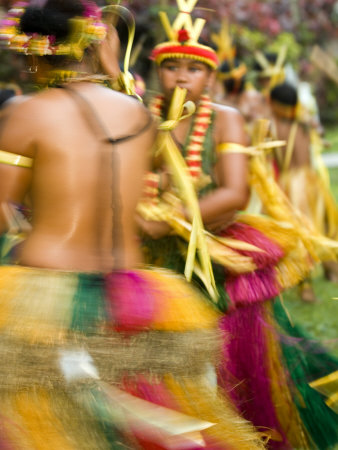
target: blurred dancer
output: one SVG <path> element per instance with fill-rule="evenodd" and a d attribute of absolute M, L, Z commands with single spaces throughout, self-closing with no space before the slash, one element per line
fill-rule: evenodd
<path fill-rule="evenodd" d="M 321 168 L 319 163 L 317 170 L 313 166 L 313 160 L 316 156 L 316 152 L 321 152 L 316 147 L 320 146 L 320 138 L 317 131 L 308 120 L 302 118 L 301 108 L 299 103 L 297 89 L 289 83 L 285 82 L 275 86 L 270 93 L 270 102 L 273 119 L 274 131 L 277 137 L 288 142 L 286 151 L 276 151 L 276 158 L 279 174 L 278 178 L 281 186 L 294 206 L 307 216 L 315 228 L 323 234 L 336 240 L 338 225 L 338 219 L 337 206 L 329 187 L 325 181 L 325 177 L 320 177 L 318 172 Z M 303 300 L 312 302 L 317 300 L 311 284 L 311 279 L 300 284 L 300 295 Z M 336 263 L 332 261 L 324 262 L 327 271 L 331 270 L 328 276 L 334 278 L 337 267 Z"/>
<path fill-rule="evenodd" d="M 280 292 L 285 253 L 281 246 L 282 226 L 258 216 L 249 218 L 236 214 L 246 205 L 248 194 L 248 174 L 247 139 L 242 116 L 233 108 L 212 103 L 208 95 L 208 90 L 214 81 L 217 58 L 212 48 L 197 42 L 203 24 L 202 18 L 192 23 L 189 14 L 196 2 L 191 2 L 189 11 L 178 3 L 180 11 L 172 26 L 163 12 L 161 18 L 169 40 L 154 47 L 152 56 L 156 63 L 162 93 L 153 99 L 151 109 L 164 127 L 170 127 L 176 119 L 176 127 L 169 132 L 186 163 L 185 169 L 198 194 L 200 214 L 208 231 L 216 233 L 218 238 L 230 238 L 246 244 L 256 245 L 255 250 L 242 249 L 237 256 L 250 257 L 254 263 L 248 271 L 239 274 L 244 259 L 238 258 L 236 267 L 222 260 L 220 251 L 213 266 L 218 292 L 217 306 L 223 311 L 222 326 L 226 336 L 224 343 L 224 363 L 219 372 L 219 384 L 229 391 L 234 403 L 246 418 L 250 419 L 258 427 L 262 427 L 272 438 L 269 444 L 272 448 L 311 448 L 313 438 L 325 448 L 337 440 L 336 416 L 325 405 L 323 399 L 307 385 L 307 376 L 317 376 L 313 373 L 306 373 L 308 361 L 302 348 L 289 337 L 280 338 L 274 317 L 278 315 L 281 323 L 285 316 L 278 302 L 274 305 L 269 301 Z M 150 236 L 144 238 L 146 254 L 152 263 L 185 271 L 185 256 L 190 260 L 190 248 L 186 248 L 183 234 L 175 224 L 173 217 L 181 212 L 180 226 L 190 220 L 189 211 L 179 208 L 167 214 L 166 221 L 158 220 L 162 200 L 166 203 L 168 196 L 166 191 L 154 208 L 154 220 L 140 220 L 142 231 Z M 172 97 L 176 98 L 177 88 L 186 89 L 186 100 L 196 103 L 196 113 L 189 114 L 187 105 L 180 120 L 172 116 Z M 159 195 L 163 189 L 163 176 L 168 174 L 160 168 L 157 174 Z M 267 228 L 274 229 L 274 240 L 262 232 L 262 220 Z M 177 194 L 178 186 L 173 180 L 166 190 L 172 195 Z M 166 171 L 175 175 L 175 164 L 166 165 Z M 198 265 L 195 270 L 205 285 L 204 275 Z M 322 434 L 318 422 L 325 423 L 326 431 Z M 291 228 L 284 234 L 289 245 Z M 302 392 L 302 404 L 296 392 Z M 265 186 L 269 189 L 269 179 L 265 179 Z M 298 373 L 293 369 L 296 360 Z M 325 365 L 320 370 L 330 371 Z M 299 241 L 298 234 L 292 245 Z M 282 346 L 283 338 L 287 344 Z"/>
<path fill-rule="evenodd" d="M 0 230 L 3 235 L 3 253 L 19 242 L 14 255 L 16 264 L 1 266 L 0 303 L 0 354 L 3 362 L 0 369 L 0 448 L 103 449 L 113 448 L 180 449 L 185 448 L 250 449 L 262 447 L 260 438 L 249 423 L 240 418 L 208 382 L 208 368 L 217 362 L 218 345 L 217 312 L 179 277 L 169 272 L 142 268 L 134 227 L 135 208 L 142 188 L 142 177 L 147 165 L 147 155 L 155 136 L 153 121 L 145 108 L 134 99 L 105 88 L 118 65 L 118 39 L 113 27 L 104 22 L 94 2 L 78 0 L 49 0 L 38 7 L 18 3 L 10 11 L 1 29 L 1 35 L 9 48 L 31 55 L 37 70 L 51 87 L 3 111 L 0 141 Z M 29 195 L 32 207 L 30 227 L 24 220 L 19 206 Z"/>
<path fill-rule="evenodd" d="M 255 122 L 259 119 L 265 118 L 266 119 L 270 118 L 270 114 L 268 102 L 262 93 L 255 89 L 253 85 L 246 80 L 247 70 L 246 65 L 236 58 L 235 59 L 223 61 L 218 70 L 217 78 L 223 82 L 224 92 L 224 96 L 219 102 L 235 108 L 239 110 L 245 119 L 247 131 L 250 137 L 252 134 Z"/>
<path fill-rule="evenodd" d="M 233 107 L 239 110 L 245 119 L 247 132 L 251 137 L 256 119 L 269 118 L 269 106 L 264 95 L 255 88 L 251 82 L 248 82 L 248 67 L 237 55 L 237 50 L 234 44 L 227 21 L 223 21 L 218 34 L 214 33 L 210 36 L 217 47 L 217 53 L 220 63 L 217 72 L 216 85 L 220 87 L 218 95 L 213 95 L 214 100 L 218 103 L 225 104 Z"/>
<path fill-rule="evenodd" d="M 223 61 L 218 71 L 218 78 L 223 81 L 224 90 L 225 92 L 224 100 L 231 106 L 237 108 L 240 100 L 241 95 L 245 90 L 246 81 L 245 76 L 247 72 L 247 68 L 245 64 L 240 62 L 236 57 L 235 59 Z"/>

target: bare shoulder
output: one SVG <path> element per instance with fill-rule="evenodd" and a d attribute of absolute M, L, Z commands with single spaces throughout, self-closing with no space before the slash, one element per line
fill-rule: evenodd
<path fill-rule="evenodd" d="M 245 130 L 245 122 L 243 117 L 241 113 L 235 108 L 229 106 L 212 103 L 212 107 L 215 112 L 215 140 L 217 144 L 224 142 L 230 142 L 239 143 L 245 145 L 247 144 L 248 140 Z"/>
<path fill-rule="evenodd" d="M 2 109 L 0 117 L 2 119 L 9 120 L 21 117 L 26 114 L 31 110 L 32 106 L 32 100 L 36 97 L 32 95 L 21 95 L 23 96 L 18 96 L 14 98 L 10 101 L 6 107 Z"/>
<path fill-rule="evenodd" d="M 119 112 L 120 118 L 122 125 L 123 130 L 129 130 L 132 134 L 137 133 L 141 130 L 147 130 L 149 135 L 153 136 L 156 131 L 156 126 L 150 113 L 149 109 L 146 108 L 142 102 L 135 98 L 118 92 L 113 92 L 114 96 L 119 107 Z"/>
<path fill-rule="evenodd" d="M 215 112 L 216 110 L 217 115 L 231 116 L 235 116 L 237 115 L 241 116 L 239 110 L 231 106 L 217 103 L 212 103 L 212 107 Z"/>
<path fill-rule="evenodd" d="M 127 134 L 139 129 L 144 124 L 151 121 L 149 112 L 141 102 L 134 97 L 103 87 L 99 87 L 93 96 L 94 90 L 88 93 L 88 99 L 95 108 L 96 112 L 98 112 L 101 118 L 108 126 L 110 128 L 112 127 L 117 130 L 117 134 Z"/>
<path fill-rule="evenodd" d="M 27 156 L 32 156 L 31 151 L 30 151 L 35 132 L 39 123 L 39 119 L 37 116 L 35 106 L 35 96 L 23 96 L 19 100 L 12 103 L 3 110 L 0 115 L 0 125 L 1 129 L 0 138 L 0 147 L 1 149 L 9 152 L 21 154 Z"/>
<path fill-rule="evenodd" d="M 102 96 L 103 96 L 111 101 L 127 108 L 128 109 L 134 109 L 139 107 L 137 106 L 142 106 L 141 102 L 132 96 L 104 87 L 100 87 L 99 90 Z"/>
<path fill-rule="evenodd" d="M 73 86 L 66 89 L 49 89 L 34 96 L 27 105 L 23 106 L 23 111 L 27 112 L 29 109 L 34 110 L 34 116 L 39 118 L 39 120 L 45 121 L 52 120 L 54 123 L 58 114 L 62 109 L 62 116 L 63 120 L 69 113 L 73 115 L 75 111 L 83 110 L 85 107 L 85 103 L 96 112 L 105 116 L 105 111 L 107 108 L 114 112 L 119 116 L 130 115 L 129 118 L 133 118 L 135 114 L 142 114 L 144 108 L 140 102 L 129 96 L 105 87 L 93 84 L 89 84 L 85 86 Z"/>
<path fill-rule="evenodd" d="M 123 98 L 125 110 L 124 111 L 127 115 L 132 114 L 132 116 L 129 116 L 129 120 L 137 117 L 141 118 L 147 116 L 151 117 L 150 116 L 150 114 L 147 108 L 137 99 L 131 96 L 125 95 L 127 94 L 122 94 L 117 92 L 116 95 L 117 93 L 121 99 L 121 97 Z"/>
<path fill-rule="evenodd" d="M 27 128 L 31 129 L 40 124 L 42 120 L 47 120 L 53 109 L 51 102 L 50 91 L 24 96 L 22 98 L 12 102 L 4 111 L 4 115 L 7 116 L 7 120 L 8 124 L 16 124 L 18 130 Z"/>

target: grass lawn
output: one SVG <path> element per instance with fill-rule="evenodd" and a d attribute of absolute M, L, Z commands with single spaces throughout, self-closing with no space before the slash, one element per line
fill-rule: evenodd
<path fill-rule="evenodd" d="M 313 283 L 316 294 L 320 300 L 318 303 L 310 304 L 301 301 L 298 296 L 297 289 L 292 289 L 284 294 L 285 305 L 294 321 L 303 326 L 305 330 L 321 341 L 338 357 L 338 299 L 334 301 L 333 297 L 338 297 L 338 285 L 325 280 L 322 269 L 318 267 L 313 274 Z M 338 124 L 336 128 L 327 130 L 326 137 L 331 143 L 331 151 L 338 153 Z M 330 173 L 332 190 L 338 202 L 338 167 L 330 169 Z"/>
<path fill-rule="evenodd" d="M 293 321 L 300 325 L 310 334 L 319 340 L 334 354 L 338 357 L 338 300 L 332 299 L 338 296 L 338 285 L 325 280 L 319 269 L 313 279 L 313 283 L 316 295 L 320 300 L 316 303 L 312 304 L 301 301 L 299 297 L 296 289 L 288 290 L 284 295 L 285 305 Z"/>

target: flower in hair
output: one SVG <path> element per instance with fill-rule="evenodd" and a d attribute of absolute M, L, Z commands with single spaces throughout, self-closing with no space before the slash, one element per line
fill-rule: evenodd
<path fill-rule="evenodd" d="M 93 2 L 92 1 L 82 0 L 82 4 L 84 8 L 84 10 L 83 17 L 88 18 L 94 18 L 100 20 L 102 15 L 101 12 L 100 8 Z"/>
<path fill-rule="evenodd" d="M 55 36 L 51 35 L 41 35 L 37 33 L 22 33 L 20 29 L 20 19 L 29 3 L 21 1 L 14 4 L 4 19 L 0 23 L 0 40 L 3 46 L 15 51 L 27 54 L 32 54 L 41 56 L 46 55 L 67 55 L 79 60 L 82 58 L 84 50 L 92 43 L 101 41 L 105 38 L 107 31 L 107 26 L 101 20 L 101 11 L 92 1 L 84 0 L 84 15 L 81 17 L 75 17 L 69 20 L 71 29 L 70 35 L 63 43 L 57 44 Z"/>

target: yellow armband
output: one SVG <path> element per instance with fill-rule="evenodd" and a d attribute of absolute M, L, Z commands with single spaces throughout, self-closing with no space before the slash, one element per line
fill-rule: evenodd
<path fill-rule="evenodd" d="M 218 154 L 232 154 L 230 153 L 244 154 L 252 156 L 258 156 L 263 152 L 272 150 L 274 148 L 278 147 L 285 146 L 285 141 L 279 141 L 271 141 L 263 142 L 256 146 L 244 146 L 240 144 L 236 143 L 221 143 L 217 145 L 216 150 Z"/>
<path fill-rule="evenodd" d="M 33 164 L 33 159 L 29 157 L 27 157 L 17 154 L 4 151 L 0 150 L 0 163 L 15 166 L 26 168 L 31 168 Z"/>
<path fill-rule="evenodd" d="M 218 154 L 238 153 L 251 155 L 255 155 L 257 154 L 257 150 L 253 147 L 248 147 L 237 143 L 233 143 L 229 142 L 230 143 L 221 143 L 217 145 L 216 150 Z"/>

